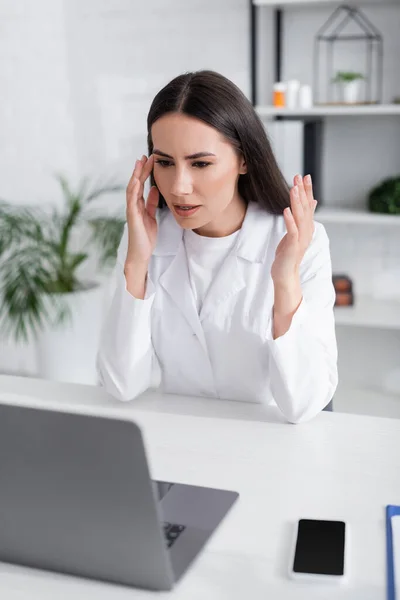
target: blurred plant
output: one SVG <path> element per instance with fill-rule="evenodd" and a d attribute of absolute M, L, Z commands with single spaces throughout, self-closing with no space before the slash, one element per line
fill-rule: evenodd
<path fill-rule="evenodd" d="M 400 175 L 398 175 L 384 180 L 370 191 L 368 198 L 368 207 L 371 212 L 379 213 L 394 214 L 400 215 Z"/>
<path fill-rule="evenodd" d="M 97 268 L 99 272 L 110 267 L 114 261 L 123 230 L 125 218 L 119 214 L 105 216 L 97 213 L 92 205 L 97 199 L 106 194 L 121 191 L 124 187 L 113 184 L 107 184 L 89 189 L 88 178 L 82 181 L 77 191 L 73 191 L 64 176 L 57 175 L 64 201 L 61 209 L 52 206 L 47 209 L 37 207 L 19 206 L 0 200 L 0 332 L 7 337 L 13 337 L 17 341 L 27 341 L 32 334 L 33 338 L 47 326 L 56 326 L 65 322 L 71 317 L 65 295 L 86 289 L 91 286 L 78 278 L 78 269 L 90 256 L 90 249 L 97 250 Z M 79 232 L 83 240 L 78 251 L 72 248 L 72 235 Z"/>
<path fill-rule="evenodd" d="M 360 80 L 365 79 L 364 75 L 360 73 L 351 71 L 338 71 L 332 81 L 333 83 L 337 83 L 341 82 L 345 83 L 349 83 L 356 80 Z"/>

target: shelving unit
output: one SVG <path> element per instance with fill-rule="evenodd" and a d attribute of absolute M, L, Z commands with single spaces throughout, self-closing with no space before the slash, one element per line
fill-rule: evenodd
<path fill-rule="evenodd" d="M 252 100 L 256 111 L 263 120 L 282 120 L 299 119 L 305 121 L 304 136 L 304 172 L 311 173 L 314 184 L 314 191 L 317 198 L 322 198 L 321 167 L 320 163 L 322 152 L 320 147 L 323 136 L 324 120 L 329 119 L 337 119 L 341 118 L 400 116 L 400 104 L 383 104 L 337 105 L 315 105 L 308 109 L 294 109 L 280 108 L 269 105 L 258 104 L 257 62 L 258 58 L 257 22 L 258 12 L 265 6 L 273 9 L 275 41 L 274 72 L 274 80 L 279 82 L 282 78 L 282 48 L 284 9 L 297 6 L 336 6 L 340 4 L 340 0 L 250 0 L 251 14 L 251 80 Z M 365 211 L 326 208 L 321 205 L 315 217 L 323 223 L 344 223 L 372 225 L 395 225 L 400 224 L 400 215 L 388 215 L 372 214 Z M 400 0 L 353 0 L 353 4 L 362 5 L 400 5 Z"/>
<path fill-rule="evenodd" d="M 327 208 L 323 207 L 317 209 L 315 215 L 315 219 L 323 224 L 328 224 L 330 223 L 343 224 L 374 225 L 394 227 L 400 227 L 400 215 L 393 215 L 374 213 L 360 210 Z"/>
<path fill-rule="evenodd" d="M 296 5 L 301 6 L 324 5 L 337 5 L 341 3 L 336 0 L 253 0 L 253 4 L 257 6 L 265 6 L 269 7 L 282 6 L 292 6 Z M 392 5 L 396 5 L 400 4 L 399 0 L 352 0 L 351 4 L 362 5 L 380 5 L 385 4 Z"/>
<path fill-rule="evenodd" d="M 281 117 L 294 118 L 303 117 L 307 118 L 322 117 L 340 117 L 349 116 L 353 117 L 362 116 L 383 116 L 400 115 L 400 104 L 372 104 L 370 105 L 363 105 L 353 106 L 339 105 L 335 106 L 331 105 L 316 105 L 309 109 L 295 109 L 279 108 L 272 106 L 257 105 L 255 108 L 260 117 L 266 118 Z"/>
<path fill-rule="evenodd" d="M 335 319 L 336 325 L 342 326 L 363 327 L 394 330 L 400 330 L 400 300 L 387 300 L 364 296 L 357 296 L 353 306 L 343 306 L 335 307 Z"/>
<path fill-rule="evenodd" d="M 335 321 L 340 342 L 347 345 L 350 340 L 354 353 L 343 352 L 346 359 L 343 384 L 339 375 L 339 386 L 334 398 L 334 410 L 400 418 L 400 395 L 390 393 L 383 388 L 385 369 L 393 364 L 394 335 L 400 340 L 400 300 L 388 300 L 355 294 L 355 305 L 347 307 L 341 306 L 335 307 Z M 265 98 L 258 97 L 258 36 L 261 32 L 258 26 L 259 13 L 264 7 L 271 9 L 267 16 L 273 18 L 274 32 L 274 56 L 270 57 L 274 81 L 280 81 L 285 78 L 282 69 L 283 38 L 285 10 L 298 7 L 334 7 L 341 4 L 340 0 L 251 0 L 251 87 L 253 106 L 268 128 L 268 122 L 296 119 L 304 121 L 304 136 L 305 172 L 312 174 L 316 198 L 323 198 L 321 180 L 322 169 L 319 161 L 323 153 L 320 146 L 324 130 L 340 119 L 356 119 L 400 117 L 400 104 L 316 105 L 307 110 L 279 108 L 265 104 Z M 317 208 L 315 219 L 323 224 L 384 228 L 393 237 L 393 228 L 400 227 L 400 215 L 376 214 L 354 208 L 327 207 L 320 204 Z M 365 386 L 360 385 L 360 361 L 363 355 L 374 361 L 373 356 L 380 356 L 381 352 L 369 354 L 369 339 L 381 341 L 383 354 L 378 363 L 374 363 L 373 373 L 378 370 Z M 351 5 L 368 6 L 396 5 L 400 7 L 400 0 L 352 0 Z M 388 340 L 388 355 L 384 355 L 384 340 Z M 352 378 L 353 368 L 356 374 Z"/>

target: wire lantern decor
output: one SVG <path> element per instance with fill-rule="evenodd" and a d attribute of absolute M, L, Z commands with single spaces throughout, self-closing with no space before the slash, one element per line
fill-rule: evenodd
<path fill-rule="evenodd" d="M 374 104 L 382 102 L 383 86 L 383 36 L 360 9 L 346 5 L 338 6 L 328 19 L 315 35 L 314 44 L 314 61 L 313 71 L 315 104 L 335 104 L 336 83 L 348 84 L 356 79 L 365 81 L 363 100 L 358 99 L 350 101 L 359 104 Z M 346 43 L 353 44 L 357 42 L 363 44 L 364 58 L 364 65 L 359 73 L 340 71 L 335 67 L 335 54 L 338 44 L 342 45 Z M 345 30 L 350 24 L 357 32 L 347 34 Z"/>

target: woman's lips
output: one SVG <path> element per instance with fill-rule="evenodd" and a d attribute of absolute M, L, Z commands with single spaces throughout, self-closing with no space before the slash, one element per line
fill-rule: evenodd
<path fill-rule="evenodd" d="M 194 205 L 174 205 L 174 209 L 176 213 L 180 216 L 185 217 L 189 217 L 196 213 L 201 207 L 201 205 L 196 206 Z"/>

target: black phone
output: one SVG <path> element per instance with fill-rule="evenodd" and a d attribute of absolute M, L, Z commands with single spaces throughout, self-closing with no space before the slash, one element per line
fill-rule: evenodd
<path fill-rule="evenodd" d="M 342 581 L 347 574 L 346 561 L 346 547 L 347 527 L 344 521 L 301 519 L 297 524 L 294 547 L 290 569 L 291 578 L 302 579 L 319 579 L 335 581 Z"/>

